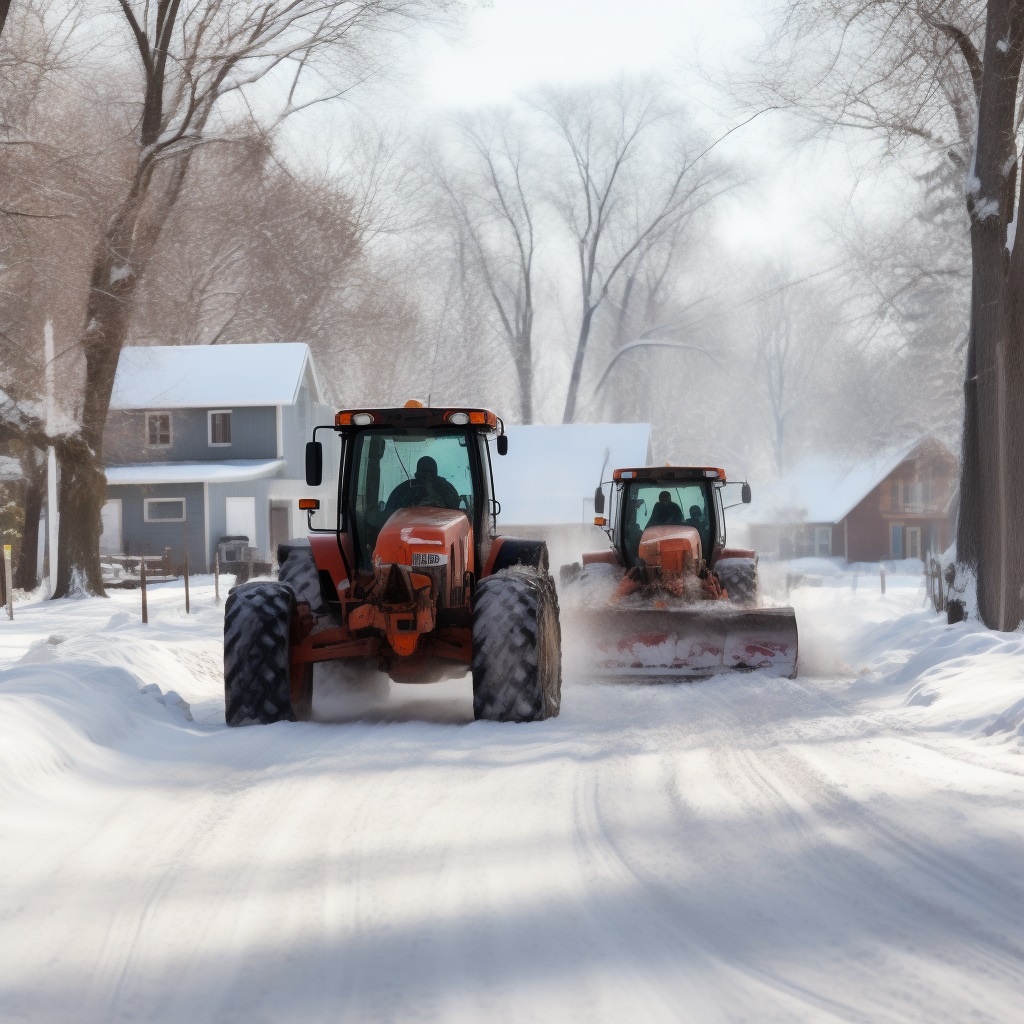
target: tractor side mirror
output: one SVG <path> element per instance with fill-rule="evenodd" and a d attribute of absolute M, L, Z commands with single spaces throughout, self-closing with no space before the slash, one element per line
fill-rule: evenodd
<path fill-rule="evenodd" d="M 369 441 L 368 454 L 370 459 L 377 461 L 381 460 L 384 454 L 385 448 L 385 441 L 383 437 L 379 436 L 372 436 Z"/>
<path fill-rule="evenodd" d="M 318 441 L 311 441 L 306 443 L 305 450 L 305 476 L 307 487 L 317 487 L 321 485 L 323 476 L 323 454 L 322 443 Z"/>
<path fill-rule="evenodd" d="M 604 514 L 605 508 L 605 497 L 602 489 L 599 485 L 595 490 L 594 501 L 595 514 L 599 516 Z"/>
<path fill-rule="evenodd" d="M 743 482 L 741 490 L 741 502 L 748 505 L 751 501 L 751 489 L 749 483 Z"/>
<path fill-rule="evenodd" d="M 501 456 L 505 456 L 508 451 L 508 437 L 504 434 L 498 434 L 496 441 L 496 445 L 497 453 Z"/>

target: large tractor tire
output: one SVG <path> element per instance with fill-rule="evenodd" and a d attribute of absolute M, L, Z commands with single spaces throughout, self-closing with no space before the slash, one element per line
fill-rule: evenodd
<path fill-rule="evenodd" d="M 312 666 L 305 666 L 302 695 L 298 702 L 292 702 L 290 655 L 292 621 L 296 613 L 295 593 L 290 585 L 270 582 L 254 582 L 235 587 L 228 596 L 225 607 L 224 658 L 225 699 L 225 718 L 229 726 L 302 720 L 309 717 L 312 709 Z"/>
<path fill-rule="evenodd" d="M 557 597 L 553 581 L 548 574 L 524 567 L 515 567 L 486 578 L 477 586 L 472 628 L 473 653 L 472 662 L 474 715 L 477 720 L 528 722 L 542 720 L 559 714 L 561 682 L 561 640 Z"/>
<path fill-rule="evenodd" d="M 294 591 L 298 602 L 308 604 L 313 614 L 322 614 L 326 611 L 321 588 L 319 575 L 312 550 L 307 544 L 281 544 L 279 548 L 279 559 L 278 578 L 280 582 L 289 584 Z"/>
<path fill-rule="evenodd" d="M 715 566 L 715 571 L 723 587 L 727 592 L 731 601 L 745 607 L 756 607 L 759 603 L 757 562 L 752 558 L 727 558 L 718 560 Z"/>

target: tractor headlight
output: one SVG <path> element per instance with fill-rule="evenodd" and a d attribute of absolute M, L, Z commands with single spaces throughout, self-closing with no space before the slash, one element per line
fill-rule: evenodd
<path fill-rule="evenodd" d="M 464 412 L 454 412 L 449 414 L 446 418 L 449 423 L 456 425 L 464 425 L 470 423 L 470 417 L 468 413 Z"/>

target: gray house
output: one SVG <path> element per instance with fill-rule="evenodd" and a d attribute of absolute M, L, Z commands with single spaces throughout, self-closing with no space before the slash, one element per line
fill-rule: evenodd
<path fill-rule="evenodd" d="M 100 551 L 109 554 L 161 554 L 169 547 L 174 561 L 180 563 L 187 538 L 190 564 L 194 571 L 209 571 L 219 539 L 224 536 L 246 536 L 263 561 L 273 561 L 277 543 L 305 532 L 305 514 L 298 511 L 297 500 L 310 493 L 304 482 L 304 446 L 316 424 L 333 422 L 334 410 L 327 404 L 307 345 L 297 343 L 200 346 L 153 346 L 124 348 L 119 362 L 104 438 L 107 486 Z M 325 438 L 325 466 L 332 455 L 333 432 Z M 327 504 L 330 495 L 317 495 Z"/>

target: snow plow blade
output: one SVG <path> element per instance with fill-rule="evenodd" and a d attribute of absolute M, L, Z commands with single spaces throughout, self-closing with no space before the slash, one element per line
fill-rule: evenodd
<path fill-rule="evenodd" d="M 642 679 L 700 679 L 726 672 L 764 670 L 774 675 L 795 679 L 797 672 L 798 636 L 795 612 L 791 607 L 743 608 L 717 601 L 698 605 L 672 608 L 640 608 L 614 607 L 576 611 L 564 626 L 573 663 L 597 678 Z"/>

